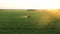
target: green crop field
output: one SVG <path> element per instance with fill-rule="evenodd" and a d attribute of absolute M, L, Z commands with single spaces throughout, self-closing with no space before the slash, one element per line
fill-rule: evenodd
<path fill-rule="evenodd" d="M 60 31 L 57 30 L 56 27 L 58 26 L 59 28 L 60 26 L 58 25 L 60 23 L 59 19 L 57 20 L 56 15 L 53 14 L 45 11 L 45 12 L 44 11 L 27 11 L 27 10 L 0 10 L 0 32 L 1 34 L 60 34 Z M 56 25 L 57 24 L 57 26 Z M 28 17 L 29 16 L 29 17 Z M 58 24 L 57 24 L 58 23 Z"/>

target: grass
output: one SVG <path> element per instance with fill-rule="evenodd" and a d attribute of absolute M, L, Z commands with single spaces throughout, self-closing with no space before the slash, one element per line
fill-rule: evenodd
<path fill-rule="evenodd" d="M 40 11 L 27 11 L 13 10 L 0 10 L 0 33 L 3 34 L 56 34 L 57 33 L 55 28 L 56 20 L 55 22 L 56 19 L 54 15 L 53 14 L 51 18 L 51 15 L 49 13 Z M 32 16 L 29 18 L 20 18 L 20 16 Z M 60 21 L 59 20 L 59 22 L 60 22 Z"/>

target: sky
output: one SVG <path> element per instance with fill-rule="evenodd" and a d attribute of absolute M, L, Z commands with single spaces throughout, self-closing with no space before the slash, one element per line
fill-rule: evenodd
<path fill-rule="evenodd" d="M 0 0 L 0 9 L 60 9 L 60 0 Z"/>

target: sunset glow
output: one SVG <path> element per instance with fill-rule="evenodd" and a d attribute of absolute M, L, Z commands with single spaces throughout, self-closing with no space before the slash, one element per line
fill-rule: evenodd
<path fill-rule="evenodd" d="M 60 5 L 59 2 L 60 4 L 59 0 L 0 0 L 0 9 L 59 9 L 60 7 Z"/>

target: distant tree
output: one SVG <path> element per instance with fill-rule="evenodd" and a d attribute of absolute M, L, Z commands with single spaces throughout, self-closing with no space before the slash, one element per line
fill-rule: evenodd
<path fill-rule="evenodd" d="M 5 9 L 0 9 L 0 11 L 3 11 Z"/>
<path fill-rule="evenodd" d="M 34 9 L 29 9 L 26 11 L 37 11 Z"/>

